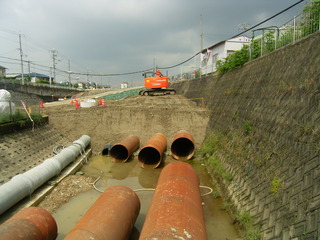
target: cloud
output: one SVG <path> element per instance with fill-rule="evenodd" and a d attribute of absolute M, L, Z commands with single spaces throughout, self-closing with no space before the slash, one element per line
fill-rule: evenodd
<path fill-rule="evenodd" d="M 58 50 L 60 61 L 57 66 L 62 69 L 67 69 L 67 59 L 71 59 L 71 66 L 80 71 L 88 69 L 93 72 L 128 72 L 151 67 L 155 58 L 158 65 L 165 66 L 174 65 L 187 59 L 200 50 L 200 15 L 203 15 L 203 47 L 207 47 L 232 36 L 239 32 L 239 25 L 245 23 L 253 25 L 292 4 L 292 0 L 244 0 L 240 1 L 236 0 L 223 1 L 218 0 L 97 0 L 6 0 L 0 0 L 0 53 L 17 48 L 17 37 L 1 31 L 2 27 L 24 34 L 23 43 L 23 49 L 28 55 L 29 60 L 46 65 L 53 65 L 49 50 L 54 49 Z M 283 19 L 290 19 L 296 14 L 291 11 L 290 15 L 282 15 Z M 12 56 L 20 56 L 18 51 Z M 6 40 L 16 38 L 11 42 Z M 180 71 L 177 67 L 176 72 Z"/>

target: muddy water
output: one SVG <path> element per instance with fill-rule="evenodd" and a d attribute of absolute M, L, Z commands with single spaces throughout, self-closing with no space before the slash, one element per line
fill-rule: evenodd
<path fill-rule="evenodd" d="M 132 233 L 131 240 L 135 240 L 139 238 L 139 233 L 141 230 L 154 193 L 150 189 L 155 188 L 159 176 L 164 164 L 157 169 L 142 169 L 138 163 L 136 157 L 125 163 L 113 163 L 109 157 L 101 156 L 94 156 L 88 161 L 90 162 L 81 169 L 85 174 L 98 178 L 100 175 L 101 177 L 95 186 L 102 191 L 113 185 L 125 185 L 136 191 L 141 203 L 141 208 L 140 213 L 136 222 Z M 211 194 L 202 197 L 204 205 L 204 213 L 207 232 L 208 240 L 216 240 L 235 239 L 239 237 L 232 223 L 232 219 L 227 212 L 221 210 L 222 200 L 219 198 L 213 198 Z M 94 202 L 99 197 L 101 193 L 94 189 L 80 194 L 76 196 L 56 211 L 53 215 L 57 222 L 59 231 L 59 235 L 57 239 L 63 239 Z M 196 170 L 200 179 L 201 185 L 213 187 L 211 180 L 204 167 L 199 164 L 197 160 L 193 160 L 191 163 Z M 166 157 L 165 164 L 175 161 L 170 157 Z M 204 194 L 209 190 L 201 189 L 202 193 Z"/>

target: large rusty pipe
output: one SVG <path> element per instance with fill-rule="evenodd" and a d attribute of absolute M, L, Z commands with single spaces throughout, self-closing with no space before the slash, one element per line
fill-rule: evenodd
<path fill-rule="evenodd" d="M 206 240 L 206 232 L 203 213 L 201 197 L 200 193 L 199 180 L 195 171 L 189 163 L 181 162 L 173 162 L 166 166 L 162 171 L 160 175 L 153 199 L 145 220 L 145 222 L 141 232 L 139 240 L 164 239 L 187 239 Z"/>
<path fill-rule="evenodd" d="M 140 151 L 138 155 L 138 159 L 141 166 L 143 169 L 146 165 L 151 166 L 154 168 L 156 168 L 160 165 L 164 151 L 165 151 L 167 142 L 166 136 L 160 133 L 156 133 L 158 134 L 155 134 L 151 137 Z"/>
<path fill-rule="evenodd" d="M 193 136 L 187 131 L 185 130 L 179 130 L 174 136 L 173 143 L 172 141 L 171 148 L 171 152 L 173 157 L 178 160 L 188 160 L 192 158 L 194 154 L 195 149 Z"/>
<path fill-rule="evenodd" d="M 128 239 L 140 210 L 140 202 L 138 197 L 133 190 L 125 186 L 113 186 L 108 188 L 96 201 L 64 239 L 67 240 L 75 240 L 102 239 L 107 240 L 124 239 Z"/>
<path fill-rule="evenodd" d="M 130 136 L 124 139 L 120 142 L 112 146 L 111 150 L 110 151 L 110 156 L 113 162 L 126 162 L 132 154 L 132 153 L 136 151 L 139 147 L 140 142 L 139 137 L 135 136 Z"/>
<path fill-rule="evenodd" d="M 52 215 L 42 208 L 38 207 L 30 207 L 22 210 L 9 219 L 0 226 L 0 240 L 17 240 L 21 239 L 26 240 L 52 240 L 56 239 L 57 235 L 57 225 Z"/>

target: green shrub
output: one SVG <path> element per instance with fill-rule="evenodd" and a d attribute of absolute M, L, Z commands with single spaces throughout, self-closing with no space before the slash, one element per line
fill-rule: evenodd
<path fill-rule="evenodd" d="M 270 192 L 274 194 L 277 194 L 279 191 L 282 185 L 281 181 L 279 177 L 274 177 L 271 182 L 271 187 Z"/>
<path fill-rule="evenodd" d="M 201 152 L 204 154 L 213 154 L 215 150 L 215 148 L 217 141 L 217 137 L 213 135 L 210 135 L 203 143 L 201 147 Z"/>
<path fill-rule="evenodd" d="M 244 129 L 244 133 L 247 135 L 252 131 L 252 126 L 251 122 L 247 120 L 248 121 L 245 121 Z"/>
<path fill-rule="evenodd" d="M 249 47 L 248 45 L 244 45 L 241 50 L 236 51 L 233 53 L 229 55 L 223 60 L 221 60 L 217 61 L 217 69 L 218 73 L 222 74 L 227 72 L 232 69 L 241 67 L 248 61 L 249 61 L 250 56 Z"/>
<path fill-rule="evenodd" d="M 256 227 L 255 228 L 253 220 L 249 212 L 245 211 L 242 211 L 237 214 L 236 219 L 239 224 L 244 230 L 244 236 L 246 240 L 260 240 L 261 238 L 261 234 L 260 230 Z"/>

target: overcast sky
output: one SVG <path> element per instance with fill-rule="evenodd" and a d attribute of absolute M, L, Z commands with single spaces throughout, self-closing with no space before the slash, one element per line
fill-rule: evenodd
<path fill-rule="evenodd" d="M 202 14 L 203 32 L 203 48 L 208 47 L 218 42 L 229 38 L 241 32 L 240 25 L 247 24 L 252 26 L 262 21 L 297 2 L 298 0 L 133 0 L 0 0 L 0 65 L 6 67 L 8 73 L 21 71 L 19 62 L 8 58 L 20 59 L 18 34 L 22 35 L 22 47 L 25 61 L 31 61 L 31 71 L 49 75 L 49 67 L 53 66 L 51 50 L 57 50 L 57 69 L 68 70 L 68 60 L 70 60 L 71 70 L 75 72 L 104 74 L 132 72 L 151 68 L 155 59 L 156 65 L 162 67 L 171 66 L 182 62 L 197 53 L 201 49 L 200 32 L 200 19 Z M 116 88 L 122 81 L 135 82 L 143 81 L 141 74 L 119 77 L 91 77 L 92 81 L 107 83 L 111 82 Z M 278 17 L 262 26 L 282 25 L 301 12 L 307 0 Z M 169 70 L 169 74 L 180 73 L 180 67 Z M 58 81 L 68 80 L 66 74 L 57 76 Z M 186 68 L 197 63 L 193 60 L 184 66 Z M 24 64 L 24 72 L 28 72 L 28 64 Z M 42 67 L 36 64 L 44 65 L 48 67 Z M 87 76 L 80 76 L 85 80 Z M 253 32 L 248 32 L 248 37 Z"/>

